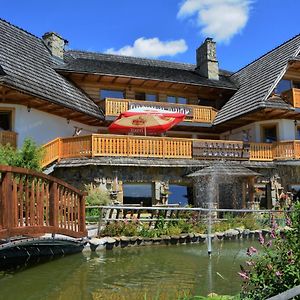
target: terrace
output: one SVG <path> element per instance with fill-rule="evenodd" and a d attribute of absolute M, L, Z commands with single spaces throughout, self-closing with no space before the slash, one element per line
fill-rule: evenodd
<path fill-rule="evenodd" d="M 182 158 L 189 159 L 201 159 L 212 160 L 216 159 L 262 161 L 289 160 L 300 159 L 300 141 L 286 141 L 274 143 L 243 143 L 242 141 L 212 140 L 179 138 L 144 136 L 116 135 L 99 134 L 94 134 L 90 135 L 62 138 L 58 138 L 48 143 L 43 146 L 45 154 L 42 164 L 45 167 L 53 162 L 64 158 L 95 157 L 106 156 L 155 158 L 178 159 Z"/>
<path fill-rule="evenodd" d="M 113 119 L 118 116 L 122 113 L 130 109 L 138 107 L 145 107 L 170 110 L 171 111 L 182 112 L 187 114 L 185 120 L 186 122 L 201 123 L 205 123 L 212 124 L 217 112 L 217 110 L 212 107 L 206 106 L 195 105 L 183 104 L 179 104 L 163 102 L 142 101 L 136 100 L 111 98 L 107 98 L 99 103 L 105 114 L 106 119 Z"/>

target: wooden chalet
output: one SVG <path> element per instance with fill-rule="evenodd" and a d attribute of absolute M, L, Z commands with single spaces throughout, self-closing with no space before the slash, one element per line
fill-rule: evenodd
<path fill-rule="evenodd" d="M 68 42 L 56 33 L 50 32 L 41 38 L 0 19 L 0 143 L 21 146 L 26 137 L 30 137 L 43 146 L 45 151 L 43 165 L 46 171 L 79 186 L 89 182 L 104 185 L 117 200 L 127 203 L 136 201 L 132 195 L 126 196 L 126 185 L 135 185 L 135 192 L 139 191 L 137 184 L 151 185 L 149 198 L 151 203 L 164 203 L 174 196 L 178 186 L 186 186 L 189 200 L 197 194 L 193 180 L 185 175 L 225 160 L 229 167 L 240 165 L 262 174 L 261 178 L 249 175 L 241 184 L 243 192 L 235 196 L 242 198 L 240 204 L 254 201 L 253 184 L 259 186 L 277 173 L 286 189 L 300 182 L 300 35 L 296 36 L 234 73 L 219 69 L 216 53 L 216 45 L 209 37 L 196 51 L 195 64 L 189 64 L 64 49 Z M 106 128 L 123 112 L 134 107 L 152 107 L 172 111 L 185 111 L 187 115 L 185 120 L 161 136 L 111 135 Z M 177 185 L 172 192 L 171 185 Z"/>

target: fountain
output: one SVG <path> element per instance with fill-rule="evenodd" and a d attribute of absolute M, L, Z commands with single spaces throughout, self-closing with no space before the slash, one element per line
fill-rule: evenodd
<path fill-rule="evenodd" d="M 214 209 L 221 208 L 232 209 L 245 208 L 246 204 L 246 199 L 247 193 L 246 188 L 248 184 L 248 192 L 254 188 L 249 184 L 253 182 L 253 178 L 260 174 L 246 168 L 237 163 L 228 162 L 221 160 L 209 166 L 188 175 L 186 176 L 194 178 L 195 184 L 195 206 L 202 207 L 208 209 L 206 216 L 207 220 L 207 251 L 210 258 L 212 254 L 212 227 L 213 219 L 218 218 L 217 212 L 213 213 Z M 223 199 L 219 200 L 221 191 L 222 193 Z M 226 193 L 226 184 L 229 191 Z M 206 198 L 202 197 L 204 194 Z M 228 207 L 224 206 L 227 204 Z"/>

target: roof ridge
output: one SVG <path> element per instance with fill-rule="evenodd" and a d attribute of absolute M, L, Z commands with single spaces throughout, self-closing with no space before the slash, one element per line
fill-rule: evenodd
<path fill-rule="evenodd" d="M 275 50 L 291 41 L 296 38 L 300 36 L 300 33 L 299 33 L 288 40 L 284 42 L 272 49 L 260 56 L 254 60 L 238 70 L 231 75 L 232 76 L 236 74 L 252 64 L 264 57 Z"/>
<path fill-rule="evenodd" d="M 167 63 L 183 65 L 192 66 L 196 66 L 196 64 L 188 63 L 184 62 L 172 61 L 157 59 L 146 58 L 142 57 L 125 55 L 113 54 L 100 52 L 94 51 L 80 50 L 74 49 L 70 49 L 72 50 L 68 50 L 67 53 L 70 52 L 80 52 L 90 54 L 95 54 L 107 56 L 111 56 L 115 57 L 124 58 L 137 59 L 146 61 L 163 62 Z"/>
<path fill-rule="evenodd" d="M 36 38 L 40 40 L 41 40 L 40 37 L 39 37 L 24 29 L 18 26 L 13 24 L 6 20 L 0 17 L 0 21 L 1 21 L 17 29 L 22 31 L 23 32 Z"/>

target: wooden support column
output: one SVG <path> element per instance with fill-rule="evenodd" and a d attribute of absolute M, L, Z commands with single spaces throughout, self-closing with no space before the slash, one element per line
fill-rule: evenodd
<path fill-rule="evenodd" d="M 83 232 L 86 233 L 85 216 L 85 195 L 81 195 L 79 199 L 79 232 Z"/>
<path fill-rule="evenodd" d="M 247 195 L 246 186 L 246 182 L 244 179 L 242 182 L 242 207 L 243 209 L 246 208 L 246 193 Z"/>
<path fill-rule="evenodd" d="M 249 197 L 249 201 L 251 204 L 252 206 L 254 202 L 254 177 L 249 177 L 248 182 L 248 189 Z"/>
<path fill-rule="evenodd" d="M 125 98 L 128 99 L 135 99 L 135 91 L 130 88 L 127 88 L 125 91 Z"/>

